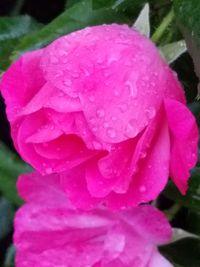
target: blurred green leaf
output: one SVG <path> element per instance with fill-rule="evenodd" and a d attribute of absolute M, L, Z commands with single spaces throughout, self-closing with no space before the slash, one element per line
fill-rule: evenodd
<path fill-rule="evenodd" d="M 200 59 L 199 55 L 200 51 L 200 1 L 198 0 L 175 0 L 174 3 L 174 8 L 177 19 L 181 30 L 185 38 L 187 44 L 188 50 L 193 59 L 195 67 L 195 71 L 198 77 L 200 78 Z"/>
<path fill-rule="evenodd" d="M 149 13 L 150 11 L 149 4 L 145 4 L 145 5 L 141 11 L 135 22 L 133 26 L 134 27 L 141 33 L 148 37 L 149 39 L 150 35 L 150 22 Z"/>
<path fill-rule="evenodd" d="M 15 248 L 12 244 L 8 249 L 6 255 L 5 260 L 4 267 L 14 267 L 15 265 L 15 251 L 16 253 Z"/>
<path fill-rule="evenodd" d="M 65 7 L 68 8 L 74 5 L 75 4 L 76 4 L 82 0 L 66 0 L 66 2 Z"/>
<path fill-rule="evenodd" d="M 9 57 L 11 53 L 21 38 L 27 34 L 28 34 L 37 30 L 40 26 L 40 24 L 39 24 L 29 16 L 19 16 L 17 17 L 0 17 L 0 59 L 1 57 L 0 64 L 0 70 L 5 70 L 8 66 L 10 62 Z"/>
<path fill-rule="evenodd" d="M 44 46 L 48 44 L 60 36 L 85 27 L 95 25 L 106 23 L 126 23 L 130 22 L 126 16 L 111 9 L 107 8 L 103 8 L 96 10 L 92 10 L 92 0 L 84 0 L 79 2 L 68 9 L 55 19 L 47 25 L 45 26 L 39 31 L 29 36 L 23 38 L 15 50 L 12 58 L 16 58 L 25 51 L 30 50 L 36 49 Z"/>
<path fill-rule="evenodd" d="M 187 207 L 192 210 L 200 212 L 200 168 L 198 167 L 196 167 L 192 172 L 191 179 L 190 177 L 189 184 L 189 188 L 187 193 L 186 196 L 181 195 L 180 193 L 174 184 L 170 181 L 164 191 L 164 195 L 168 198 L 182 205 L 183 206 Z"/>
<path fill-rule="evenodd" d="M 10 202 L 6 199 L 4 198 L 0 198 L 0 239 L 2 239 L 10 232 L 11 232 L 12 227 L 12 223 L 14 211 L 12 206 Z"/>
<path fill-rule="evenodd" d="M 161 53 L 165 59 L 168 63 L 169 64 L 171 64 L 173 62 L 180 56 L 185 52 L 187 51 L 187 49 L 186 44 L 184 40 L 182 40 L 162 46 L 159 49 Z"/>
<path fill-rule="evenodd" d="M 105 7 L 111 7 L 115 2 L 115 0 L 94 0 L 92 1 L 93 5 L 93 8 L 96 9 L 102 8 Z"/>
<path fill-rule="evenodd" d="M 2 143 L 0 143 L 0 190 L 3 194 L 6 197 L 12 202 L 17 205 L 20 205 L 22 202 L 18 196 L 16 190 L 16 182 L 19 175 L 25 172 L 27 172 L 31 171 L 31 169 L 28 165 L 23 162 L 12 152 Z"/>
<path fill-rule="evenodd" d="M 190 211 L 189 210 L 188 215 L 186 219 L 186 225 L 187 230 L 200 236 L 200 212 L 196 212 Z"/>
<path fill-rule="evenodd" d="M 26 15 L 27 16 L 9 17 L 0 17 L 0 41 L 4 41 L 5 40 L 18 38 L 26 34 L 31 31 L 37 30 L 38 28 L 38 23 L 35 22 L 31 17 Z"/>
<path fill-rule="evenodd" d="M 186 238 L 171 244 L 161 247 L 160 248 L 161 253 L 165 255 L 174 265 L 174 266 L 189 267 L 199 267 L 200 265 L 200 240 L 195 238 Z"/>

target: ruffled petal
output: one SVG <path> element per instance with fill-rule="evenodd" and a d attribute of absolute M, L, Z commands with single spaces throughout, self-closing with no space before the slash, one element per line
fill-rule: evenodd
<path fill-rule="evenodd" d="M 39 114 L 37 113 L 30 114 L 29 116 L 24 119 L 19 128 L 17 134 L 17 138 L 18 150 L 21 155 L 26 161 L 31 163 L 37 170 L 44 174 L 49 174 L 53 172 L 60 172 L 74 167 L 91 158 L 96 155 L 97 151 L 87 149 L 82 141 L 78 136 L 74 135 L 64 135 L 62 131 L 55 127 L 52 121 L 49 124 L 48 114 L 41 110 Z M 62 124 L 59 126 L 62 127 Z"/>
<path fill-rule="evenodd" d="M 144 129 L 144 128 L 155 115 L 161 103 L 166 86 L 165 72 L 167 73 L 165 65 L 153 43 L 149 42 L 144 36 L 126 26 L 114 25 L 105 25 L 103 26 L 97 26 L 73 33 L 63 38 L 58 39 L 45 49 L 41 65 L 44 71 L 46 79 L 52 83 L 53 85 L 74 98 L 79 97 L 88 125 L 95 136 L 99 139 L 107 143 L 114 143 L 124 141 L 135 136 Z"/>
<path fill-rule="evenodd" d="M 132 160 L 131 167 L 135 171 L 130 181 L 127 190 L 124 194 L 118 194 L 114 192 L 110 194 L 107 198 L 107 202 L 109 207 L 115 209 L 121 208 L 129 206 L 135 206 L 140 203 L 144 203 L 152 200 L 156 198 L 166 185 L 168 179 L 169 171 L 169 163 L 170 151 L 169 134 L 167 125 L 165 119 L 161 122 L 158 118 L 155 123 L 157 127 L 153 129 L 151 127 L 147 129 L 137 146 Z"/>
<path fill-rule="evenodd" d="M 36 267 L 34 266 L 47 267 L 63 266 L 80 267 L 84 266 L 93 267 L 97 267 L 101 266 L 110 267 L 114 266 L 123 267 L 147 267 L 168 266 L 162 257 L 153 253 L 157 251 L 157 243 L 162 244 L 166 243 L 170 238 L 171 230 L 168 222 L 162 213 L 156 209 L 150 206 L 143 206 L 124 211 L 116 212 L 112 212 L 102 206 L 91 211 L 82 211 L 73 207 L 68 201 L 60 183 L 59 175 L 51 175 L 43 177 L 36 172 L 31 174 L 22 175 L 18 182 L 18 188 L 20 195 L 28 202 L 16 212 L 15 227 L 14 242 L 16 249 L 16 267 Z M 155 263 L 163 264 L 155 266 Z"/>
<path fill-rule="evenodd" d="M 152 255 L 149 263 L 147 267 L 173 267 L 173 265 L 166 259 L 156 250 L 155 250 Z"/>
<path fill-rule="evenodd" d="M 165 99 L 165 106 L 168 123 L 170 132 L 171 154 L 170 159 L 170 173 L 171 177 L 183 195 L 185 194 L 188 187 L 187 183 L 190 176 L 189 170 L 196 165 L 198 155 L 197 151 L 198 145 L 198 130 L 195 118 L 186 106 L 179 102 L 171 99 Z"/>
<path fill-rule="evenodd" d="M 13 64 L 11 66 L 5 73 L 3 76 L 1 84 L 1 91 L 6 102 L 8 119 L 11 121 L 14 121 L 21 111 L 24 106 L 29 102 L 45 83 L 42 70 L 41 70 L 39 65 L 41 57 L 43 50 L 39 50 L 25 54 Z M 33 76 L 34 73 L 34 78 Z"/>

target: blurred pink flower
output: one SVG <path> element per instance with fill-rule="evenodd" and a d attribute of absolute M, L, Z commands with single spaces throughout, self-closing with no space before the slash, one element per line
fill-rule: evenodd
<path fill-rule="evenodd" d="M 169 241 L 171 237 L 171 227 L 162 213 L 158 210 L 151 206 L 144 205 L 124 211 L 112 212 L 102 207 L 89 212 L 76 210 L 68 202 L 66 196 L 59 183 L 59 176 L 54 174 L 42 177 L 36 173 L 20 176 L 18 183 L 18 188 L 19 192 L 26 202 L 24 206 L 18 210 L 15 220 L 15 229 L 14 242 L 17 250 L 16 259 L 16 267 L 105 267 L 172 267 L 172 265 L 161 255 L 157 249 L 157 245 L 163 244 Z"/>
<path fill-rule="evenodd" d="M 24 54 L 19 60 L 10 67 L 3 77 L 1 88 L 7 107 L 7 113 L 11 126 L 13 140 L 18 151 L 23 158 L 42 174 L 61 173 L 62 181 L 72 201 L 79 207 L 87 208 L 100 201 L 107 202 L 110 208 L 117 208 L 128 206 L 133 206 L 155 199 L 165 186 L 170 175 L 181 192 L 185 195 L 190 169 L 195 165 L 197 158 L 197 129 L 194 117 L 186 107 L 184 93 L 175 75 L 160 56 L 158 51 L 152 42 L 142 35 L 127 26 L 114 24 L 91 27 L 78 31 L 62 37 L 43 49 Z"/>

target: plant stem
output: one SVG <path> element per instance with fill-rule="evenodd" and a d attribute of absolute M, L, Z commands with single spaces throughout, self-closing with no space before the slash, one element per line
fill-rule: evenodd
<path fill-rule="evenodd" d="M 165 211 L 165 213 L 169 221 L 173 220 L 173 219 L 178 212 L 179 212 L 182 207 L 179 203 L 175 203 L 171 208 Z"/>
<path fill-rule="evenodd" d="M 162 37 L 164 32 L 165 32 L 167 28 L 173 20 L 175 17 L 173 9 L 171 9 L 169 13 L 164 17 L 161 23 L 158 27 L 154 33 L 151 38 L 155 43 L 158 43 L 161 38 Z"/>

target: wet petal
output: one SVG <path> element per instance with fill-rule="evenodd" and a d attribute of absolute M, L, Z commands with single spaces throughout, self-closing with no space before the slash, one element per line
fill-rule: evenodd
<path fill-rule="evenodd" d="M 190 175 L 189 171 L 194 167 L 197 161 L 198 131 L 196 123 L 195 118 L 185 105 L 179 102 L 169 99 L 165 99 L 165 106 L 170 132 L 171 151 L 170 170 L 170 174 L 173 180 L 183 195 L 185 194 L 188 187 L 187 182 Z"/>
<path fill-rule="evenodd" d="M 40 61 L 43 50 L 39 50 L 25 54 L 13 64 L 11 66 L 5 73 L 3 76 L 1 84 L 1 91 L 6 102 L 7 108 L 7 114 L 10 121 L 15 120 L 19 113 L 25 105 L 29 102 L 45 83 L 44 77 L 42 72 L 39 66 Z M 34 72 L 34 78 L 32 77 Z"/>

